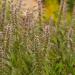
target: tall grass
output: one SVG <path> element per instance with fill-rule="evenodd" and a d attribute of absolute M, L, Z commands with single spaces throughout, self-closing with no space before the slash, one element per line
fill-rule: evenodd
<path fill-rule="evenodd" d="M 3 7 L 2 10 L 0 10 L 2 12 L 0 15 L 1 15 L 0 24 L 0 75 L 75 75 L 75 33 L 74 35 L 75 29 L 75 14 L 75 10 L 73 10 L 71 17 L 70 23 L 65 16 L 67 16 L 67 11 L 63 11 L 68 7 L 63 6 L 65 5 L 61 3 L 60 7 L 60 11 L 58 13 L 58 23 L 54 22 L 53 18 L 50 19 L 49 22 L 45 23 L 42 20 L 42 14 L 43 16 L 42 9 L 43 9 L 41 5 L 43 3 L 41 2 L 36 2 L 38 3 L 38 7 L 37 12 L 38 12 L 38 16 L 37 20 L 35 20 L 34 11 L 30 12 L 30 10 L 28 9 L 26 14 L 27 15 L 22 17 L 21 12 L 23 12 L 21 7 L 22 5 L 22 0 L 18 0 L 16 4 L 14 6 L 14 0 L 9 0 L 11 1 L 5 0 L 1 1 L 3 2 L 2 7 Z M 65 17 L 65 21 L 64 19 Z M 75 8 L 75 5 L 74 6 Z"/>

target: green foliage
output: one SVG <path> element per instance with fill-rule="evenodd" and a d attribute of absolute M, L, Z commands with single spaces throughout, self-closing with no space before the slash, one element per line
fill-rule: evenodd
<path fill-rule="evenodd" d="M 65 24 L 63 19 L 62 17 L 59 26 L 52 20 L 50 21 L 52 22 L 48 22 L 49 20 L 47 22 L 49 23 L 40 23 L 34 20 L 32 15 L 35 12 L 32 12 L 32 14 L 28 14 L 29 12 L 27 13 L 26 17 L 23 18 L 19 16 L 20 14 L 15 11 L 15 13 L 12 11 L 11 13 L 10 10 L 12 8 L 8 7 L 10 6 L 9 2 L 7 5 L 5 18 L 5 23 L 2 25 L 5 25 L 3 33 L 4 32 L 5 33 L 3 37 L 4 40 L 1 43 L 3 42 L 3 48 L 4 50 L 6 55 L 5 56 L 3 59 L 4 61 L 4 67 L 1 71 L 1 75 L 75 75 L 75 38 L 74 40 L 75 35 L 74 33 L 75 31 L 74 26 L 75 28 L 74 24 L 68 24 L 73 21 L 71 20 L 66 22 L 69 22 Z M 44 0 L 48 7 L 49 4 L 53 5 L 52 4 L 52 3 L 56 4 L 57 1 L 55 0 Z M 69 3 L 73 5 L 73 1 L 69 0 Z M 50 17 L 50 15 L 49 13 L 45 16 Z M 7 44 L 8 43 L 9 43 L 7 48 Z M 70 7 L 74 7 L 72 6 L 70 5 Z M 64 17 L 62 15 L 62 14 L 60 16 Z M 5 27 L 6 27 L 8 28 L 5 29 Z M 54 7 L 53 11 L 55 9 Z M 58 18 L 58 15 L 57 16 Z"/>
<path fill-rule="evenodd" d="M 73 11 L 73 7 L 75 3 L 75 0 L 69 0 L 67 1 L 68 5 L 68 11 L 71 12 Z"/>

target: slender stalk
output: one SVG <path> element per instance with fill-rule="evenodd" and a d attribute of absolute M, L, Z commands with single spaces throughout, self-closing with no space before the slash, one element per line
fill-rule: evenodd
<path fill-rule="evenodd" d="M 62 13 L 64 4 L 64 0 L 61 0 L 60 5 L 59 13 L 57 25 L 59 26 L 57 27 L 58 29 L 61 22 Z"/>
<path fill-rule="evenodd" d="M 1 34 L 0 32 L 1 36 L 2 37 L 3 37 L 1 40 L 0 38 L 0 45 L 1 43 L 0 48 L 0 50 L 1 54 L 0 52 L 1 58 L 0 56 L 1 62 L 1 68 L 3 72 L 5 66 L 4 65 L 4 61 L 3 57 L 5 57 L 5 53 L 4 44 L 4 34 L 5 36 L 4 32 L 5 34 L 4 30 L 5 22 L 6 17 L 5 19 L 6 13 L 6 1 L 8 0 L 2 0 L 2 7 L 1 18 L 1 22 L 0 26 L 1 24 L 0 29 Z"/>
<path fill-rule="evenodd" d="M 38 6 L 38 11 L 39 15 L 38 16 L 40 26 L 42 23 L 42 0 L 37 0 Z"/>

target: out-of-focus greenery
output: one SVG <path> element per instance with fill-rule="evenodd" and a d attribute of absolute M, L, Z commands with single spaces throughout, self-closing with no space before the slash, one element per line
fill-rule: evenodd
<path fill-rule="evenodd" d="M 71 12 L 72 12 L 75 1 L 75 0 L 68 0 L 67 2 L 68 4 L 68 8 L 69 6 L 68 11 Z"/>
<path fill-rule="evenodd" d="M 75 17 L 75 16 L 72 9 L 73 9 L 74 5 L 72 5 L 74 0 L 69 0 L 69 6 L 66 8 L 70 8 L 70 11 L 72 12 L 67 11 L 68 14 L 65 16 L 67 16 L 64 20 L 63 17 L 64 17 L 63 13 L 59 15 L 57 14 L 61 11 L 59 11 L 59 5 L 61 4 L 56 1 L 58 0 L 44 0 L 44 9 L 46 9 L 42 12 L 44 12 L 44 18 L 46 23 L 41 23 L 42 25 L 39 24 L 39 22 L 35 21 L 34 16 L 33 17 L 34 12 L 31 13 L 31 15 L 29 11 L 28 11 L 26 16 L 18 16 L 20 15 L 16 10 L 15 13 L 12 11 L 10 6 L 11 4 L 7 2 L 6 6 L 5 19 L 4 17 L 5 21 L 2 25 L 4 26 L 4 27 L 3 31 L 0 31 L 0 32 L 4 32 L 2 40 L 2 42 L 0 38 L 0 43 L 3 43 L 3 46 L 2 46 L 4 50 L 2 51 L 5 51 L 5 55 L 3 59 L 3 65 L 0 67 L 1 71 L 0 75 L 75 75 L 75 18 L 72 17 Z M 61 21 L 57 23 L 60 23 L 57 25 L 56 21 L 60 16 L 62 17 L 58 20 Z M 67 19 L 68 17 L 68 19 L 65 24 L 65 20 Z M 50 19 L 50 17 L 53 17 L 53 19 Z M 0 5 L 1 9 L 3 8 Z M 1 3 L 2 1 L 0 0 L 0 3 Z M 1 14 L 0 14 L 1 16 L 3 15 Z M 41 18 L 41 16 L 38 17 Z M 19 10 L 21 10 L 20 8 Z M 4 68 L 1 68 L 2 67 Z"/>
<path fill-rule="evenodd" d="M 57 0 L 44 0 L 44 17 L 47 22 L 50 18 L 51 17 L 53 16 L 55 19 L 56 21 L 57 17 L 56 15 L 58 14 L 59 7 L 59 4 Z"/>
<path fill-rule="evenodd" d="M 61 0 L 43 0 L 44 6 L 44 11 L 45 9 L 44 13 L 44 17 L 45 21 L 51 20 L 50 19 L 50 17 L 54 17 L 54 21 L 57 21 L 57 17 L 60 7 Z M 67 15 L 70 16 L 71 13 L 72 13 L 74 4 L 75 2 L 75 0 L 64 0 L 67 1 L 67 10 L 69 14 L 70 12 L 70 14 Z"/>

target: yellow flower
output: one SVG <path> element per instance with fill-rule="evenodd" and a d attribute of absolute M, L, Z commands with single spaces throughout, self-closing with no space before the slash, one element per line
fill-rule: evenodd
<path fill-rule="evenodd" d="M 45 3 L 44 14 L 45 20 L 49 20 L 52 15 L 56 21 L 56 16 L 58 12 L 59 6 L 58 2 L 55 0 L 51 1 L 53 0 L 49 0 L 47 3 L 46 5 Z"/>

